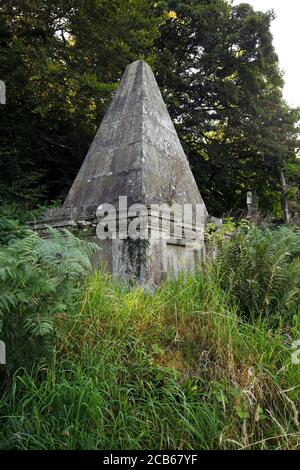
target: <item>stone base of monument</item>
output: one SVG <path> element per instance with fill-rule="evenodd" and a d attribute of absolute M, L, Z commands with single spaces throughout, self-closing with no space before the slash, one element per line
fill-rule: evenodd
<path fill-rule="evenodd" d="M 43 220 L 30 224 L 33 229 L 39 232 L 41 236 L 48 237 L 48 227 L 70 230 L 77 236 L 95 244 L 101 249 L 93 255 L 92 264 L 94 268 L 109 272 L 114 276 L 128 283 L 137 283 L 143 285 L 154 286 L 168 278 L 177 278 L 180 273 L 194 272 L 203 261 L 205 254 L 203 226 L 196 226 L 194 221 L 187 222 L 170 216 L 169 211 L 160 211 L 156 212 L 149 209 L 144 216 L 126 218 L 126 228 L 134 226 L 138 228 L 134 235 L 121 233 L 118 224 L 108 217 L 96 219 L 95 208 L 68 210 L 62 207 L 48 210 Z M 121 220 L 120 214 L 117 214 L 117 221 Z M 118 230 L 111 230 L 112 226 Z M 102 238 L 104 233 L 107 238 Z"/>

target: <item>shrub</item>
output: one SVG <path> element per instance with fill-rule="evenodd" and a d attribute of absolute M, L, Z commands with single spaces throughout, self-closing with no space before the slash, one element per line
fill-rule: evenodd
<path fill-rule="evenodd" d="M 241 313 L 248 318 L 269 317 L 287 319 L 291 320 L 293 316 L 299 313 L 300 295 L 300 231 L 284 226 L 277 228 L 260 228 L 243 224 L 235 233 L 230 240 L 226 240 L 219 244 L 218 254 L 214 260 L 215 271 L 223 289 L 238 303 Z"/>
<path fill-rule="evenodd" d="M 23 238 L 26 233 L 26 227 L 21 223 L 17 220 L 11 217 L 7 216 L 0 216 L 0 246 L 7 245 L 11 241 L 19 238 Z"/>
<path fill-rule="evenodd" d="M 94 245 L 81 241 L 67 231 L 62 232 L 49 228 L 50 239 L 40 238 L 38 234 L 27 230 L 24 238 L 13 241 L 0 249 L 0 330 L 1 338 L 6 342 L 8 364 L 5 370 L 10 371 L 20 366 L 29 366 L 36 360 L 43 360 L 51 353 L 55 334 L 54 318 L 58 316 L 72 306 L 75 294 L 79 293 L 79 282 L 91 267 L 89 257 L 95 249 Z"/>

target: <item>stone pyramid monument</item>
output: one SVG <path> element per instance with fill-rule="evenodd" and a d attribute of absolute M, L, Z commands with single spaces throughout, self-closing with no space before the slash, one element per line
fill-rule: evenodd
<path fill-rule="evenodd" d="M 92 232 L 91 239 L 101 246 L 100 258 L 111 272 L 125 279 L 135 278 L 139 281 L 158 283 L 170 272 L 176 274 L 181 271 L 194 269 L 196 263 L 203 254 L 203 231 L 207 212 L 186 157 L 150 66 L 143 61 L 139 60 L 127 66 L 119 87 L 115 94 L 68 195 L 62 207 L 48 210 L 44 220 L 34 226 L 38 230 L 43 230 L 48 225 L 73 229 L 89 225 Z M 148 215 L 146 225 L 149 236 L 146 240 L 117 237 L 100 241 L 95 229 L 101 218 L 97 214 L 97 208 L 109 204 L 116 208 L 116 213 L 120 215 L 119 196 L 127 197 L 127 205 L 144 204 Z M 175 204 L 182 206 L 191 205 L 197 209 L 184 222 L 171 215 L 171 233 L 180 226 L 186 228 L 184 236 L 179 240 L 166 234 L 161 238 L 161 222 L 168 217 L 168 208 Z M 166 206 L 164 210 L 150 208 L 152 204 Z M 128 218 L 128 212 L 123 213 L 123 217 Z"/>

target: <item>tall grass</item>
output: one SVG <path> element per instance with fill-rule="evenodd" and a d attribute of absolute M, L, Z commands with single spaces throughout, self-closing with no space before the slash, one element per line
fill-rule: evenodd
<path fill-rule="evenodd" d="M 285 321 L 270 322 L 267 316 L 257 315 L 247 319 L 239 297 L 224 282 L 221 271 L 225 264 L 220 256 L 198 273 L 167 282 L 151 294 L 141 288 L 129 289 L 106 274 L 96 273 L 87 280 L 73 308 L 55 315 L 57 338 L 54 362 L 48 366 L 17 371 L 0 399 L 0 447 L 22 449 L 293 449 L 300 448 L 300 435 L 298 412 L 300 401 L 300 365 L 293 364 L 291 358 L 291 343 L 299 338 L 300 326 L 298 315 L 289 313 Z M 274 303 L 273 309 L 276 316 L 278 305 Z"/>

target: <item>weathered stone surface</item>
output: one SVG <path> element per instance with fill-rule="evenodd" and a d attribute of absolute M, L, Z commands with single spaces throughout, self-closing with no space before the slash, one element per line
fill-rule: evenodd
<path fill-rule="evenodd" d="M 42 230 L 48 224 L 58 227 L 74 228 L 89 222 L 93 227 L 97 221 L 96 212 L 99 205 L 107 203 L 117 206 L 120 196 L 128 196 L 128 205 L 142 203 L 148 207 L 152 204 L 191 204 L 201 206 L 203 214 L 202 221 L 196 225 L 194 220 L 186 221 L 187 232 L 183 240 L 178 240 L 156 237 L 159 231 L 152 228 L 151 236 L 147 243 L 142 240 L 107 240 L 103 241 L 93 238 L 103 249 L 102 259 L 110 271 L 124 279 L 136 279 L 142 282 L 158 283 L 169 273 L 176 275 L 181 271 L 194 269 L 196 264 L 203 255 L 203 229 L 207 212 L 177 134 L 162 97 L 151 68 L 143 61 L 136 61 L 127 67 L 123 77 L 78 174 L 70 190 L 63 207 L 48 211 L 44 220 L 35 227 Z M 156 218 L 159 227 L 167 212 L 155 215 L 149 213 L 150 221 Z M 172 223 L 172 231 L 179 223 L 175 219 Z"/>
<path fill-rule="evenodd" d="M 64 207 L 80 207 L 84 202 L 84 206 L 96 206 L 102 203 L 115 203 L 121 195 L 127 195 L 130 203 L 142 202 L 146 204 L 167 202 L 190 203 L 203 203 L 201 197 L 175 129 L 162 97 L 151 68 L 143 61 L 137 61 L 127 67 L 119 87 L 105 116 L 65 202 Z"/>

